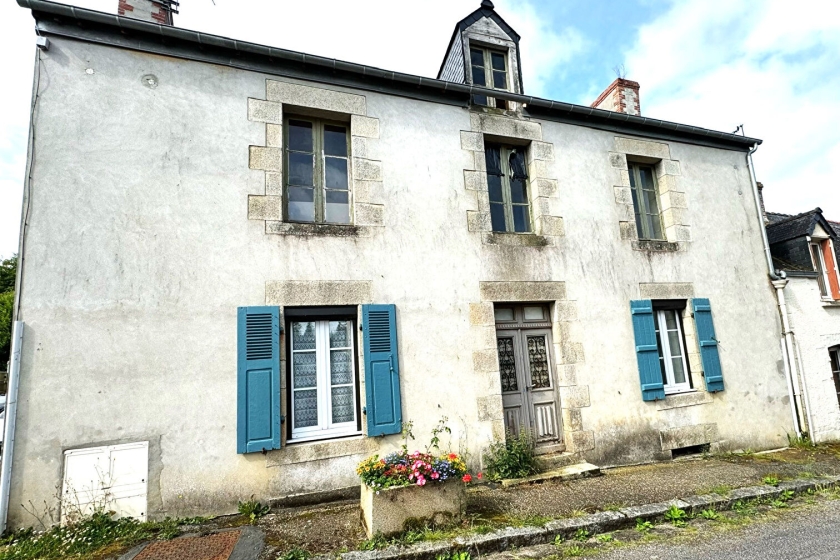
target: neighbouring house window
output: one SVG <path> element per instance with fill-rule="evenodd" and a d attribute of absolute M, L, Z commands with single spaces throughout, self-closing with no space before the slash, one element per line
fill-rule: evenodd
<path fill-rule="evenodd" d="M 833 378 L 838 401 L 840 405 L 840 346 L 836 346 L 829 349 L 829 353 L 832 373 Z"/>
<path fill-rule="evenodd" d="M 654 316 L 659 359 L 665 393 L 671 394 L 692 390 L 686 355 L 685 344 L 681 315 L 684 304 L 681 310 L 673 301 L 663 304 L 654 304 Z"/>
<path fill-rule="evenodd" d="M 823 249 L 820 243 L 811 243 L 810 248 L 819 287 L 821 297 L 825 298 L 829 297 L 827 272 L 825 262 L 823 255 Z M 823 243 L 828 243 L 827 241 L 823 241 Z"/>
<path fill-rule="evenodd" d="M 528 186 L 528 177 L 525 159 L 525 149 L 521 147 L 510 147 L 495 145 L 488 145 L 485 150 L 492 230 L 496 232 L 513 232 L 522 233 L 531 231 L 530 207 L 527 190 Z"/>
<path fill-rule="evenodd" d="M 285 169 L 286 181 L 285 216 L 287 221 L 295 222 L 350 224 L 350 207 L 348 141 L 349 128 L 346 124 L 323 121 L 318 119 L 291 117 L 286 120 L 286 154 Z"/>
<path fill-rule="evenodd" d="M 508 78 L 507 57 L 506 53 L 478 47 L 471 47 L 470 52 L 472 81 L 473 85 L 498 90 L 509 91 Z M 474 104 L 503 108 L 507 108 L 504 100 L 499 100 L 481 95 L 473 95 Z"/>
<path fill-rule="evenodd" d="M 658 194 L 653 166 L 629 163 L 629 173 L 636 225 L 639 239 L 664 240 L 658 201 Z"/>
<path fill-rule="evenodd" d="M 357 415 L 357 387 L 354 346 L 354 321 L 350 319 L 331 320 L 292 320 L 290 324 L 290 381 L 291 441 L 324 438 L 359 433 L 359 426 Z"/>

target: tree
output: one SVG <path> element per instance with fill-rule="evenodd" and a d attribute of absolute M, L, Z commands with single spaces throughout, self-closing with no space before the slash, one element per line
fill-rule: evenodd
<path fill-rule="evenodd" d="M 14 295 L 17 261 L 17 256 L 0 261 L 0 368 L 5 369 L 7 363 L 10 357 L 10 344 L 12 332 L 12 321 L 14 301 L 15 297 Z"/>

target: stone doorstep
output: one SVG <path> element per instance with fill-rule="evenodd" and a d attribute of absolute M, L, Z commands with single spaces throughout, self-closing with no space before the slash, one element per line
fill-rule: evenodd
<path fill-rule="evenodd" d="M 203 559 L 208 557 L 208 551 L 197 552 L 201 549 L 200 541 L 209 537 L 230 533 L 237 533 L 238 537 L 228 555 L 223 557 L 227 560 L 257 560 L 264 547 L 265 533 L 260 529 L 252 525 L 218 530 L 205 535 L 188 532 L 181 535 L 170 541 L 150 541 L 139 544 L 124 554 L 120 556 L 118 560 L 133 560 L 137 558 L 176 560 L 182 560 Z M 155 550 L 155 547 L 165 546 L 169 543 L 175 544 L 172 551 Z M 191 551 L 189 544 L 199 544 L 196 551 Z M 227 553 L 226 549 L 223 553 Z"/>
<path fill-rule="evenodd" d="M 601 475 L 600 467 L 587 463 L 579 463 L 527 477 L 518 479 L 510 479 L 502 480 L 501 485 L 504 487 L 511 487 L 525 484 L 538 483 L 549 481 L 565 481 Z"/>
<path fill-rule="evenodd" d="M 728 496 L 708 495 L 693 496 L 660 503 L 624 508 L 617 511 L 606 511 L 580 517 L 555 520 L 548 523 L 543 527 L 504 528 L 487 534 L 461 537 L 448 541 L 422 543 L 405 547 L 393 546 L 381 550 L 348 552 L 340 555 L 341 560 L 435 560 L 438 555 L 465 550 L 480 554 L 506 551 L 510 548 L 552 543 L 557 536 L 567 539 L 573 537 L 576 531 L 583 529 L 592 535 L 635 526 L 637 517 L 646 520 L 664 519 L 664 514 L 673 504 L 693 514 L 712 507 L 719 510 L 728 509 L 737 501 L 780 496 L 782 492 L 790 490 L 798 495 L 817 488 L 840 486 L 840 475 L 805 480 L 801 479 L 781 483 L 777 486 L 754 486 L 733 490 Z"/>

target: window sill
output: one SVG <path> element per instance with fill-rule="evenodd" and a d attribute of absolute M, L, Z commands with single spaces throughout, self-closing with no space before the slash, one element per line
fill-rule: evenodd
<path fill-rule="evenodd" d="M 288 441 L 285 447 L 278 450 L 268 452 L 267 461 L 267 467 L 309 462 L 314 461 L 356 455 L 366 455 L 372 453 L 377 447 L 376 441 L 359 433 L 327 440 L 308 441 L 304 442 L 296 441 Z"/>
<path fill-rule="evenodd" d="M 649 252 L 679 252 L 682 248 L 682 244 L 678 243 L 659 240 L 634 240 L 632 243 L 633 250 Z"/>
<path fill-rule="evenodd" d="M 832 300 L 822 299 L 821 302 L 824 307 L 840 307 L 840 300 Z"/>
<path fill-rule="evenodd" d="M 482 243 L 490 245 L 517 246 L 518 247 L 542 247 L 554 245 L 552 238 L 532 233 L 518 233 L 496 232 L 484 233 L 482 237 Z"/>
<path fill-rule="evenodd" d="M 293 236 L 316 237 L 350 237 L 354 238 L 361 237 L 369 237 L 371 233 L 371 229 L 365 226 L 330 224 L 295 223 L 278 221 L 266 221 L 266 234 L 288 235 Z"/>
<path fill-rule="evenodd" d="M 657 410 L 666 410 L 706 404 L 713 402 L 713 398 L 709 392 L 695 390 L 688 392 L 667 394 L 665 400 L 657 401 Z"/>

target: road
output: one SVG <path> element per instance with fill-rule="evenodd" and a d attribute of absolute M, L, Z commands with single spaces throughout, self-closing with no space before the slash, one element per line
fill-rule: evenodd
<path fill-rule="evenodd" d="M 677 544 L 666 541 L 617 549 L 593 556 L 600 560 L 817 560 L 840 560 L 840 501 L 834 500 L 787 512 L 782 518 L 774 521 L 757 522 L 743 529 L 729 532 L 700 532 L 692 542 Z"/>

